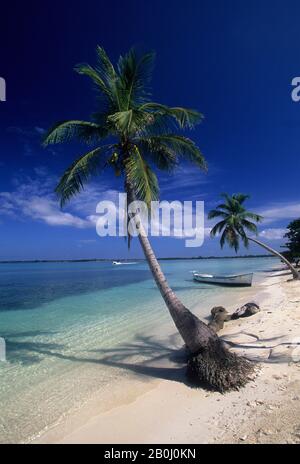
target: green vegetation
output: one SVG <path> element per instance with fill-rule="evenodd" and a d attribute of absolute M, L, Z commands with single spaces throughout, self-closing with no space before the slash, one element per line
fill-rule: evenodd
<path fill-rule="evenodd" d="M 285 245 L 286 248 L 288 248 L 288 252 L 284 252 L 284 254 L 287 258 L 291 260 L 295 260 L 296 262 L 300 262 L 300 218 L 291 222 L 287 227 L 288 231 L 285 235 L 284 237 L 288 239 L 288 241 Z"/>

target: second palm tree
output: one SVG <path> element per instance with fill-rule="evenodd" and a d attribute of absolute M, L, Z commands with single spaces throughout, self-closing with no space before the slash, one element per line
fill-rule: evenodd
<path fill-rule="evenodd" d="M 281 254 L 269 246 L 263 243 L 256 238 L 252 236 L 247 235 L 247 230 L 251 233 L 257 234 L 257 227 L 255 223 L 261 222 L 263 218 L 259 215 L 246 210 L 244 203 L 250 196 L 243 194 L 236 194 L 231 196 L 227 194 L 222 195 L 225 201 L 209 213 L 208 219 L 221 218 L 221 221 L 214 226 L 211 231 L 211 236 L 213 237 L 221 233 L 220 242 L 222 248 L 226 241 L 226 243 L 237 252 L 239 248 L 239 243 L 241 239 L 246 249 L 248 246 L 250 241 L 262 247 L 281 260 L 285 263 L 292 273 L 293 279 L 298 280 L 300 279 L 300 274 L 292 264 Z"/>

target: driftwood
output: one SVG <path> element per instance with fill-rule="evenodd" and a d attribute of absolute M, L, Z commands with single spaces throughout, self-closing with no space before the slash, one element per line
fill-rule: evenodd
<path fill-rule="evenodd" d="M 259 312 L 260 310 L 259 306 L 255 303 L 253 302 L 249 302 L 251 303 L 246 303 L 245 305 L 238 309 L 232 314 L 231 319 L 237 319 L 243 317 L 248 317 L 253 315 Z"/>
<path fill-rule="evenodd" d="M 225 322 L 231 320 L 231 316 L 224 307 L 220 306 L 212 308 L 211 312 L 212 318 L 211 322 L 207 325 L 216 332 L 217 332 L 222 329 L 223 329 L 224 325 Z"/>
<path fill-rule="evenodd" d="M 260 310 L 259 306 L 255 302 L 250 302 L 239 308 L 232 314 L 228 313 L 228 312 L 224 307 L 220 306 L 212 308 L 211 312 L 212 318 L 211 322 L 208 324 L 210 328 L 216 332 L 224 328 L 224 323 L 231 320 L 235 320 L 239 318 L 248 317 L 253 315 L 259 312 Z"/>

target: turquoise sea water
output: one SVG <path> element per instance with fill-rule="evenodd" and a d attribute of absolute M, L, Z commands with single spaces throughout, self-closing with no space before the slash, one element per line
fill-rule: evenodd
<path fill-rule="evenodd" d="M 7 362 L 0 362 L 0 442 L 4 443 L 24 441 L 58 420 L 71 409 L 85 401 L 92 393 L 109 389 L 113 382 L 121 380 L 128 373 L 101 362 L 103 356 L 107 359 L 112 352 L 115 360 L 119 349 L 121 358 L 123 347 L 146 335 L 159 334 L 160 327 L 171 322 L 145 262 L 140 262 L 134 265 L 114 266 L 110 263 L 88 262 L 77 263 L 0 264 L 0 336 L 6 340 L 7 350 Z M 230 291 L 224 288 L 193 283 L 191 271 L 196 270 L 208 273 L 237 273 L 259 271 L 270 269 L 277 261 L 270 258 L 249 259 L 195 260 L 162 261 L 161 265 L 171 285 L 186 305 L 191 308 L 205 300 L 205 312 L 216 296 Z"/>

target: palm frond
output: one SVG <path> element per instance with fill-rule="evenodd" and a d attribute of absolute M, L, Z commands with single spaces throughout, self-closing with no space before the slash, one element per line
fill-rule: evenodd
<path fill-rule="evenodd" d="M 101 94 L 107 98 L 111 105 L 112 104 L 116 104 L 116 95 L 113 93 L 111 88 L 106 84 L 97 70 L 97 69 L 88 64 L 84 63 L 83 64 L 79 64 L 74 68 L 77 73 L 81 75 L 84 75 L 90 78 L 94 83 L 96 85 L 96 89 L 100 91 Z"/>
<path fill-rule="evenodd" d="M 227 221 L 223 220 L 216 224 L 214 226 L 211 230 L 210 233 L 211 237 L 215 237 L 218 234 L 225 228 L 227 223 L 225 222 Z"/>
<path fill-rule="evenodd" d="M 143 157 L 148 158 L 152 163 L 156 165 L 159 170 L 171 172 L 177 167 L 178 163 L 178 159 L 177 155 L 173 149 L 163 144 L 159 143 L 159 141 L 153 138 L 143 138 L 136 142 L 138 146 L 140 151 L 143 155 Z"/>
<path fill-rule="evenodd" d="M 236 231 L 232 228 L 230 227 L 226 227 L 221 236 L 220 242 L 221 246 L 221 248 L 223 248 L 225 244 L 225 242 L 227 242 L 230 248 L 234 248 L 236 252 L 239 250 L 239 236 Z"/>
<path fill-rule="evenodd" d="M 149 124 L 149 118 L 151 118 L 148 113 L 141 111 L 138 109 L 129 109 L 129 110 L 117 112 L 112 114 L 108 117 L 108 122 L 114 125 L 116 131 L 124 135 L 129 135 L 141 133 L 145 127 Z"/>
<path fill-rule="evenodd" d="M 191 129 L 192 128 L 198 123 L 202 121 L 204 116 L 197 111 L 192 109 L 183 108 L 179 107 L 173 107 L 175 108 L 170 108 L 169 114 L 178 122 L 180 127 L 184 129 L 187 128 Z"/>
<path fill-rule="evenodd" d="M 117 76 L 116 72 L 112 63 L 105 51 L 101 46 L 97 46 L 96 50 L 97 54 L 97 65 L 96 69 L 98 74 L 106 84 L 110 87 L 111 87 L 113 83 Z"/>
<path fill-rule="evenodd" d="M 241 219 L 241 225 L 248 230 L 253 233 L 257 234 L 257 225 L 252 222 L 245 219 Z"/>
<path fill-rule="evenodd" d="M 246 200 L 250 198 L 251 197 L 247 194 L 237 193 L 239 194 L 235 194 L 231 197 L 235 200 L 240 204 L 242 205 Z"/>
<path fill-rule="evenodd" d="M 132 151 L 131 155 L 128 159 L 125 166 L 126 173 L 128 180 L 133 187 L 135 194 L 137 199 L 143 201 L 147 204 L 149 209 L 151 202 L 159 199 L 159 190 L 158 181 L 156 176 L 144 159 L 141 155 L 139 150 L 136 146 Z"/>
<path fill-rule="evenodd" d="M 113 114 L 108 117 L 108 120 L 114 124 L 116 129 L 118 132 L 128 134 L 130 130 L 132 120 L 133 116 L 133 112 L 131 108 L 130 110 L 125 111 L 117 112 Z"/>
<path fill-rule="evenodd" d="M 56 144 L 72 140 L 74 137 L 86 143 L 90 143 L 96 140 L 98 140 L 106 136 L 107 132 L 104 127 L 97 124 L 85 121 L 75 120 L 70 120 L 68 121 L 59 122 L 48 131 L 44 138 L 43 145 L 46 146 L 52 144 Z"/>
<path fill-rule="evenodd" d="M 203 115 L 194 109 L 190 109 L 181 107 L 168 107 L 168 106 L 153 102 L 150 102 L 143 105 L 140 109 L 156 113 L 160 115 L 165 115 L 173 118 L 182 129 L 188 128 L 190 129 L 194 127 L 195 125 L 203 120 Z"/>
<path fill-rule="evenodd" d="M 147 143 L 149 147 L 154 146 L 160 146 L 170 150 L 175 154 L 177 158 L 181 156 L 192 162 L 202 169 L 207 170 L 206 162 L 204 157 L 194 142 L 188 138 L 179 135 L 171 134 L 167 134 L 163 135 L 159 135 L 146 138 L 143 137 L 139 138 L 139 143 L 143 142 Z"/>
<path fill-rule="evenodd" d="M 122 81 L 105 51 L 102 47 L 98 46 L 97 49 L 97 53 L 98 63 L 96 69 L 99 75 L 100 75 L 109 91 L 110 100 L 114 103 L 115 107 L 115 111 L 121 111 L 124 109 L 122 103 L 124 96 L 124 90 L 122 87 Z"/>
<path fill-rule="evenodd" d="M 61 178 L 55 190 L 55 191 L 60 199 L 61 207 L 74 196 L 78 193 L 83 190 L 85 183 L 89 180 L 91 176 L 98 174 L 100 170 L 105 167 L 105 163 L 104 159 L 101 165 L 100 156 L 101 155 L 113 147 L 109 145 L 97 148 L 85 154 L 76 160 L 65 172 Z"/>
<path fill-rule="evenodd" d="M 217 209 L 213 209 L 215 210 L 211 210 L 208 214 L 208 219 L 213 219 L 219 217 L 227 218 L 228 214 L 227 213 Z"/>
<path fill-rule="evenodd" d="M 224 210 L 224 212 L 229 213 L 227 212 L 231 212 L 231 206 L 230 208 L 229 204 L 223 203 L 216 206 L 217 211 L 218 210 Z"/>
<path fill-rule="evenodd" d="M 263 221 L 263 216 L 259 215 L 258 214 L 247 211 L 244 213 L 244 217 L 250 219 L 251 219 L 259 223 Z"/>
<path fill-rule="evenodd" d="M 235 229 L 238 233 L 239 237 L 241 238 L 246 249 L 249 245 L 249 241 L 243 225 L 242 222 L 238 222 L 235 227 Z"/>
<path fill-rule="evenodd" d="M 151 80 L 154 64 L 155 56 L 155 52 L 150 52 L 138 57 L 136 50 L 133 47 L 125 56 L 121 56 L 118 63 L 118 68 L 120 80 L 120 85 L 122 93 L 122 110 L 128 110 L 131 108 L 141 105 L 149 99 L 149 91 L 148 87 Z"/>

